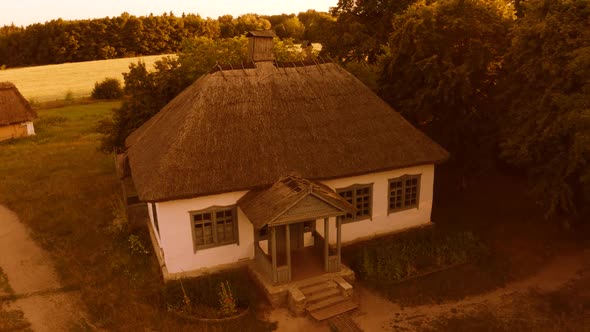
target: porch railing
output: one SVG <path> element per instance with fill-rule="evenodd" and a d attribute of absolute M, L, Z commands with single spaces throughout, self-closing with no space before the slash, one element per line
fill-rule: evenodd
<path fill-rule="evenodd" d="M 262 273 L 270 279 L 274 281 L 274 278 L 272 270 L 272 263 L 269 256 L 266 254 L 264 252 L 260 246 L 258 242 L 254 244 L 255 250 L 255 257 L 256 265 L 261 269 Z"/>
<path fill-rule="evenodd" d="M 327 272 L 331 273 L 340 271 L 340 266 L 339 262 L 338 257 L 337 255 L 331 255 L 333 256 L 328 256 L 327 265 Z"/>
<path fill-rule="evenodd" d="M 287 282 L 291 280 L 289 267 L 287 265 L 281 266 L 277 266 L 276 275 L 273 271 L 272 264 L 270 256 L 265 253 L 261 248 L 259 243 L 255 243 L 255 258 L 256 264 L 261 270 L 263 274 L 269 278 L 272 282 L 276 283 L 280 283 Z"/>
<path fill-rule="evenodd" d="M 289 267 L 286 265 L 282 266 L 278 266 L 277 269 L 277 273 L 275 282 L 277 283 L 281 283 L 290 281 L 291 277 L 290 279 Z"/>
<path fill-rule="evenodd" d="M 331 273 L 340 271 L 340 266 L 338 256 L 333 248 L 329 248 L 328 252 L 327 263 L 325 267 L 327 272 Z M 325 239 L 318 232 L 314 231 L 313 233 L 314 237 L 314 249 L 316 253 L 323 256 L 324 254 L 324 247 Z"/>

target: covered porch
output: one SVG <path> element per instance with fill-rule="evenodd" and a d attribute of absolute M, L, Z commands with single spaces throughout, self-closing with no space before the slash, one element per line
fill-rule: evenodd
<path fill-rule="evenodd" d="M 254 226 L 255 269 L 269 282 L 276 285 L 303 280 L 327 273 L 335 273 L 341 270 L 342 215 L 356 212 L 354 207 L 328 187 L 321 184 L 293 176 L 288 176 L 281 179 L 270 188 L 262 191 L 250 192 L 237 202 Z M 335 223 L 336 234 L 330 234 L 330 223 Z M 335 238 L 336 245 L 330 246 L 330 240 Z"/>

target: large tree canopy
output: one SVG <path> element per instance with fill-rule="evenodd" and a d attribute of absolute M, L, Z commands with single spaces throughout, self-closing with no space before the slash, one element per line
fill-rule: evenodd
<path fill-rule="evenodd" d="M 395 17 L 393 24 L 394 30 L 390 37 L 386 55 L 382 58 L 383 70 L 380 81 L 381 95 L 406 117 L 418 125 L 427 125 L 426 129 L 456 157 L 460 157 L 468 147 L 466 141 L 477 144 L 485 130 L 491 123 L 489 94 L 495 83 L 504 52 L 508 44 L 508 31 L 511 20 L 503 2 L 488 0 L 441 0 L 430 3 L 420 2 L 411 6 L 403 13 Z"/>
<path fill-rule="evenodd" d="M 332 14 L 337 16 L 337 21 L 333 28 L 333 32 L 325 43 L 326 50 L 333 56 L 343 61 L 359 60 L 363 61 L 367 60 L 371 63 L 376 62 L 378 54 L 381 54 L 381 45 L 387 42 L 388 37 L 392 30 L 392 20 L 395 14 L 403 12 L 407 7 L 418 0 L 339 0 L 337 5 L 332 10 Z"/>
<path fill-rule="evenodd" d="M 590 203 L 590 1 L 562 0 L 528 0 L 524 8 L 523 17 L 519 19 L 512 32 L 512 44 L 506 56 L 505 75 L 501 88 L 505 92 L 502 96 L 502 102 L 508 110 L 503 133 L 502 155 L 507 161 L 528 171 L 532 178 L 537 192 L 549 213 L 588 214 Z"/>

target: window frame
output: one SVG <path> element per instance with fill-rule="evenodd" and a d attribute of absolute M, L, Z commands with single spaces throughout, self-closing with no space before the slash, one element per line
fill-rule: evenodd
<path fill-rule="evenodd" d="M 239 237 L 238 216 L 237 205 L 230 205 L 228 206 L 214 206 L 199 210 L 189 211 L 191 229 L 193 245 L 193 251 L 196 252 L 200 250 L 218 247 L 235 244 L 239 245 Z M 195 215 L 203 214 L 206 213 L 211 213 L 213 243 L 207 244 L 197 245 L 195 227 L 196 223 L 205 223 L 201 221 L 197 222 L 193 219 Z M 232 210 L 233 230 L 233 240 L 231 241 L 218 242 L 217 237 L 217 218 L 216 213 L 222 211 L 226 211 L 228 210 Z"/>
<path fill-rule="evenodd" d="M 395 178 L 391 178 L 388 180 L 387 191 L 387 200 L 388 214 L 414 209 L 419 209 L 420 202 L 421 182 L 421 174 L 406 174 Z M 416 190 L 416 204 L 408 206 L 403 206 L 399 208 L 391 208 L 392 191 L 391 186 L 391 182 L 400 182 L 401 180 L 402 185 L 401 190 L 402 194 L 401 198 L 402 202 L 405 202 L 406 194 L 406 180 L 412 180 L 417 179 Z"/>
<path fill-rule="evenodd" d="M 335 190 L 338 195 L 346 200 L 346 198 L 339 195 L 344 192 L 352 191 L 352 201 L 353 201 L 352 205 L 356 208 L 356 190 L 368 188 L 369 190 L 369 214 L 367 215 L 357 216 L 355 212 L 352 218 L 347 218 L 346 215 L 341 216 L 342 224 L 361 221 L 364 220 L 372 220 L 373 212 L 373 183 L 366 184 L 355 184 L 342 188 L 338 188 Z"/>

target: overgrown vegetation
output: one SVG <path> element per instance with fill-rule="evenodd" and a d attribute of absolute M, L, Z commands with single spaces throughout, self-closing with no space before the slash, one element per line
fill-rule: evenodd
<path fill-rule="evenodd" d="M 208 275 L 204 277 L 180 280 L 167 283 L 165 289 L 161 303 L 165 304 L 167 310 L 172 310 L 198 318 L 220 318 L 233 316 L 240 311 L 250 307 L 254 310 L 258 300 L 257 289 L 253 287 L 245 269 L 231 271 L 217 274 Z"/>
<path fill-rule="evenodd" d="M 470 232 L 442 232 L 435 229 L 421 229 L 410 231 L 400 235 L 381 238 L 359 244 L 345 250 L 345 256 L 361 280 L 372 286 L 385 288 L 402 280 L 459 264 L 465 263 L 482 257 L 486 250 Z"/>
<path fill-rule="evenodd" d="M 95 99 L 118 99 L 122 97 L 123 93 L 123 89 L 118 79 L 114 78 L 107 78 L 100 82 L 96 82 L 94 87 L 91 93 L 91 97 Z"/>

